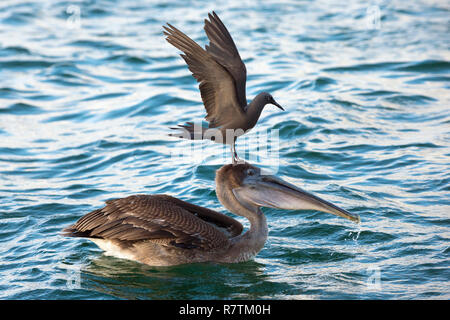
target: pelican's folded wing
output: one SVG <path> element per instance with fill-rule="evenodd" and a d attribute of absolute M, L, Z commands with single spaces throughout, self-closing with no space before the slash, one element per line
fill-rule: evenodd
<path fill-rule="evenodd" d="M 189 249 L 194 248 L 208 250 L 228 245 L 229 241 L 226 233 L 200 217 L 206 214 L 195 214 L 196 210 L 194 205 L 188 210 L 182 207 L 183 201 L 166 195 L 135 195 L 124 198 L 107 201 L 105 207 L 91 212 L 81 218 L 73 225 L 63 230 L 64 234 L 68 236 L 127 241 L 139 241 L 152 240 L 165 245 Z M 231 225 L 227 216 L 221 223 L 226 227 Z M 215 212 L 217 216 L 222 214 Z"/>

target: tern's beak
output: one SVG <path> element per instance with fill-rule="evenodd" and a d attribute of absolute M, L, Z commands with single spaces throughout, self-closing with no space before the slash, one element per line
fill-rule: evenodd
<path fill-rule="evenodd" d="M 238 198 L 246 202 L 251 203 L 257 206 L 293 210 L 315 210 L 332 214 L 343 217 L 358 223 L 360 222 L 360 218 L 358 214 L 353 214 L 345 210 L 340 208 L 333 204 L 280 179 L 276 177 L 268 175 L 262 175 L 248 184 L 233 190 L 233 191 Z"/>
<path fill-rule="evenodd" d="M 273 99 L 272 100 L 270 103 L 276 106 L 280 109 L 284 111 L 286 110 Z"/>

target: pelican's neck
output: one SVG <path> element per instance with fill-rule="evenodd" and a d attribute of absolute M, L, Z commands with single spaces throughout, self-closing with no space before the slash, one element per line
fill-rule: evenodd
<path fill-rule="evenodd" d="M 228 210 L 237 215 L 242 216 L 248 219 L 250 223 L 250 228 L 245 233 L 230 239 L 231 245 L 225 258 L 223 256 L 223 261 L 231 262 L 246 261 L 254 257 L 263 247 L 266 241 L 268 234 L 268 230 L 266 218 L 261 210 L 257 207 L 248 207 L 241 204 L 236 198 L 227 182 L 216 176 L 219 181 L 216 181 L 216 192 L 220 201 Z"/>
<path fill-rule="evenodd" d="M 267 238 L 268 231 L 266 218 L 261 210 L 257 207 L 249 204 L 245 205 L 238 201 L 233 192 L 233 188 L 239 187 L 234 181 L 233 175 L 231 175 L 227 172 L 221 172 L 216 175 L 216 191 L 217 197 L 224 207 L 235 214 L 244 217 L 248 219 L 250 223 L 250 227 L 245 233 L 230 239 L 231 246 L 228 248 L 227 253 L 220 259 L 225 262 L 233 262 L 246 261 L 252 258 L 262 249 Z"/>
<path fill-rule="evenodd" d="M 260 116 L 263 109 L 267 102 L 264 93 L 260 93 L 251 101 L 247 108 L 246 112 L 247 118 L 249 121 L 250 127 L 248 128 L 253 128 L 254 126 L 257 122 Z"/>
<path fill-rule="evenodd" d="M 268 230 L 266 218 L 262 211 L 258 208 L 256 213 L 250 216 L 246 216 L 250 222 L 250 227 L 248 231 L 241 235 L 231 239 L 232 243 L 232 247 L 231 251 L 236 262 L 237 261 L 246 261 L 253 258 L 263 248 L 268 236 Z"/>

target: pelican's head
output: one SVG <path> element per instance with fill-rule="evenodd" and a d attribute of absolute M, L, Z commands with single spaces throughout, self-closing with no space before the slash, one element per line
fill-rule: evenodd
<path fill-rule="evenodd" d="M 230 165 L 223 166 L 217 171 L 216 178 L 216 186 L 219 199 L 223 205 L 233 212 L 238 214 L 243 208 L 257 213 L 259 207 L 275 208 L 293 210 L 315 210 L 332 214 L 343 217 L 358 223 L 360 222 L 360 217 L 345 210 L 340 208 L 335 205 L 274 176 L 262 174 L 261 169 L 247 163 L 242 164 Z"/>
<path fill-rule="evenodd" d="M 285 111 L 283 107 L 277 103 L 271 94 L 267 92 L 264 92 L 260 93 L 260 95 L 262 98 L 264 102 L 264 105 L 269 104 L 275 105 L 276 106 L 280 109 L 284 111 Z"/>

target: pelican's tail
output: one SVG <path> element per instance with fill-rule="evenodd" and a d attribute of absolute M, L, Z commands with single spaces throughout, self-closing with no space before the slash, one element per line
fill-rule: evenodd
<path fill-rule="evenodd" d="M 61 236 L 72 237 L 90 237 L 90 231 L 85 231 L 83 232 L 78 230 L 72 225 L 68 227 L 67 227 L 62 230 L 60 234 Z"/>
<path fill-rule="evenodd" d="M 191 122 L 188 122 L 184 125 L 179 125 L 176 127 L 172 127 L 169 129 L 178 130 L 178 132 L 174 133 L 170 133 L 169 136 L 170 136 L 192 140 L 203 140 L 203 139 L 215 141 L 220 140 L 222 135 L 220 130 L 216 128 L 208 128 L 204 127 L 200 124 L 195 124 Z"/>

